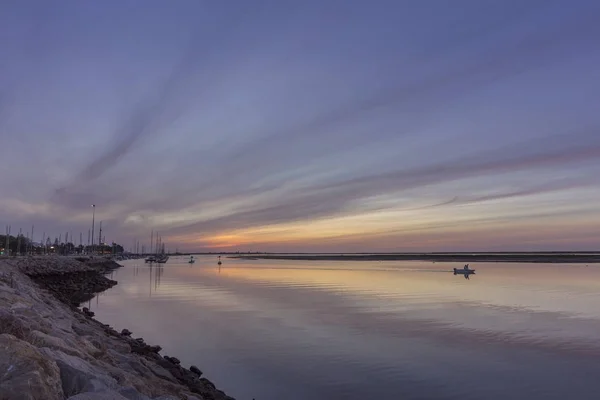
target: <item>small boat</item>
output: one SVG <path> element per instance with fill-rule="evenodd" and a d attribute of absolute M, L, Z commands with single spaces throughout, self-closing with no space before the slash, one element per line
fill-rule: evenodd
<path fill-rule="evenodd" d="M 150 256 L 145 259 L 145 263 L 151 263 L 156 262 L 156 258 L 154 256 Z"/>
<path fill-rule="evenodd" d="M 191 256 L 188 262 L 190 264 L 196 263 L 194 262 L 196 261 L 193 256 Z"/>
<path fill-rule="evenodd" d="M 469 264 L 466 264 L 462 269 L 456 268 L 452 269 L 454 270 L 454 275 L 460 274 L 462 275 L 466 275 L 475 274 L 475 270 L 469 268 Z"/>
<path fill-rule="evenodd" d="M 221 256 L 218 256 L 218 263 L 216 264 L 221 265 L 222 264 L 221 260 Z"/>
<path fill-rule="evenodd" d="M 157 263 L 159 263 L 163 264 L 167 262 L 169 258 L 169 256 L 163 256 L 158 259 L 157 258 Z"/>

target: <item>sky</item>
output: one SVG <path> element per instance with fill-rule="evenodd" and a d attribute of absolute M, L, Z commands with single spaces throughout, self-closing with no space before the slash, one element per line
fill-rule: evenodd
<path fill-rule="evenodd" d="M 105 238 L 130 248 L 136 241 L 149 247 L 151 231 L 158 232 L 170 250 L 321 252 L 598 250 L 600 242 L 600 43 L 600 3 L 592 0 L 432 0 L 222 1 L 106 0 L 101 2 L 9 0 L 0 2 L 0 233 L 10 224 L 12 232 L 34 230 L 34 240 L 68 234 L 86 243 L 95 203 L 95 228 L 102 221 Z"/>

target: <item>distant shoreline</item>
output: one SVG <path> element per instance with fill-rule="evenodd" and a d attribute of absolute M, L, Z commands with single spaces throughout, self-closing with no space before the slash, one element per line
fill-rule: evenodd
<path fill-rule="evenodd" d="M 406 253 L 384 254 L 271 254 L 232 255 L 227 257 L 234 259 L 256 260 L 261 259 L 269 260 L 326 261 L 421 261 L 444 262 L 511 262 L 534 263 L 576 263 L 580 264 L 595 263 L 600 263 L 600 253 L 590 252 L 573 252 L 569 253 L 547 252 L 535 252 L 528 253 L 524 252 L 504 253 L 499 252 L 493 253 L 485 253 Z"/>

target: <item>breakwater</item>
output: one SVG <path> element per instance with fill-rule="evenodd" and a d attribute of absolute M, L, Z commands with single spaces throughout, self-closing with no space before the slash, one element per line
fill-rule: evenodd
<path fill-rule="evenodd" d="M 100 292 L 118 283 L 103 275 L 121 266 L 111 260 L 62 257 L 31 257 L 19 259 L 0 259 L 0 400 L 233 400 L 202 375 L 199 367 L 184 368 L 177 358 L 160 354 L 161 346 L 148 344 L 141 338 L 133 338 L 133 333 L 125 329 L 120 332 L 94 319 L 94 314 L 85 308 L 80 310 L 78 306 Z"/>

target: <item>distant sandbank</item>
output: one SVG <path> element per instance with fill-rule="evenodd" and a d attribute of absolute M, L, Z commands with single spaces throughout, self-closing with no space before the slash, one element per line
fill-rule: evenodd
<path fill-rule="evenodd" d="M 577 263 L 581 264 L 600 263 L 600 252 L 517 252 L 505 253 L 497 252 L 495 253 L 409 253 L 367 254 L 266 254 L 234 255 L 227 257 L 237 259 L 256 260 L 260 259 L 283 260 L 330 261 L 422 261 L 445 262 L 510 262 L 533 263 Z"/>

